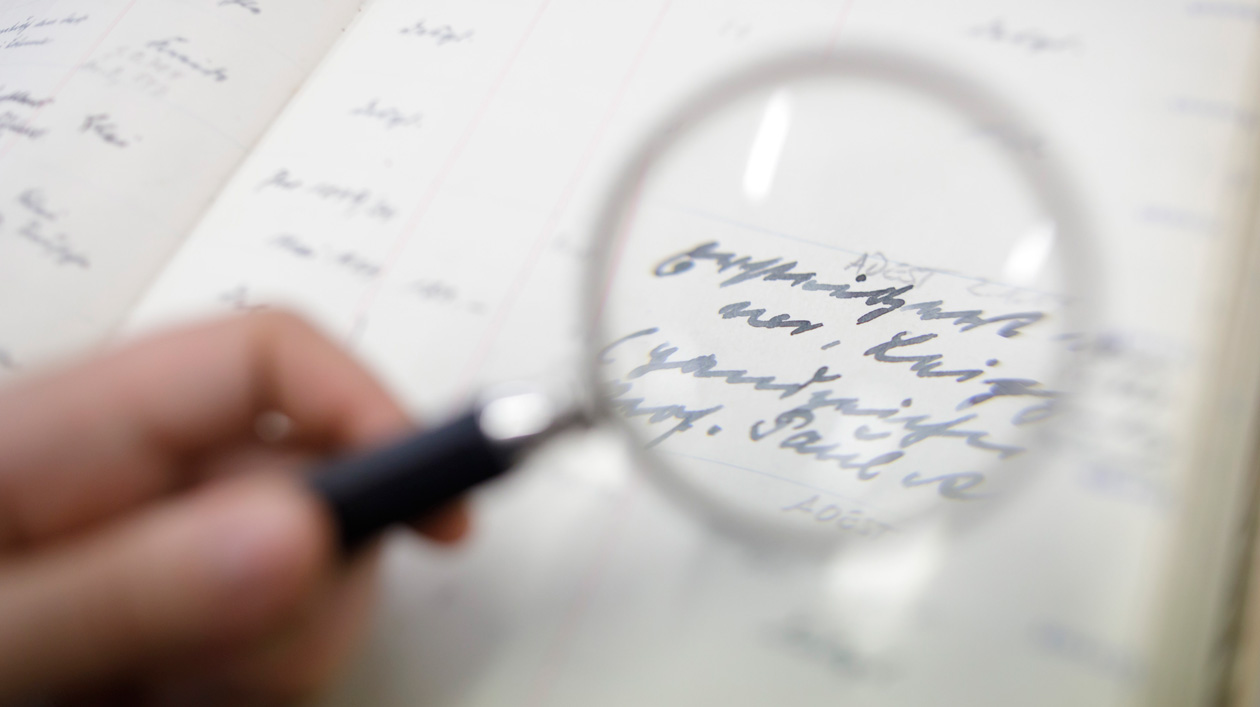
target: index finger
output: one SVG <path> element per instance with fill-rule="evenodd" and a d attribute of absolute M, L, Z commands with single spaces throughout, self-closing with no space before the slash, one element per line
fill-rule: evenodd
<path fill-rule="evenodd" d="M 408 426 L 407 417 L 372 376 L 337 346 L 300 319 L 283 313 L 260 313 L 157 336 L 55 376 L 26 382 L 0 396 L 0 547 L 42 539 L 75 530 L 189 482 L 184 470 L 192 460 L 250 435 L 259 413 L 276 410 L 292 419 L 299 440 L 313 448 L 335 450 L 364 445 L 394 435 Z"/>

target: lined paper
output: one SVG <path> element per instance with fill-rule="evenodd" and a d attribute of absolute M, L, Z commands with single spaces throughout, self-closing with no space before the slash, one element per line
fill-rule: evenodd
<path fill-rule="evenodd" d="M 546 376 L 573 368 L 578 350 L 578 274 L 590 255 L 593 221 L 614 170 L 656 115 L 730 68 L 789 48 L 866 41 L 949 59 L 1043 119 L 1035 135 L 1009 125 L 984 126 L 985 135 L 1018 150 L 1045 151 L 1072 165 L 1095 212 L 1104 333 L 1097 357 L 1095 407 L 1054 472 L 964 536 L 910 535 L 819 567 L 768 556 L 715 532 L 639 475 L 611 439 L 595 436 L 556 448 L 477 498 L 478 531 L 468 546 L 451 553 L 401 539 L 391 547 L 385 606 L 368 652 L 331 704 L 482 704 L 807 703 L 916 704 L 949 699 L 960 704 L 1105 705 L 1137 699 L 1148 674 L 1154 603 L 1189 435 L 1194 396 L 1209 352 L 1230 205 L 1250 190 L 1257 104 L 1254 67 L 1257 27 L 1246 3 L 1126 3 L 1095 7 L 1018 3 L 835 2 L 735 3 L 677 0 L 634 4 L 561 0 L 521 3 L 376 1 L 270 129 L 138 307 L 131 327 L 136 330 L 234 310 L 280 305 L 302 311 L 357 351 L 419 417 L 439 418 L 489 381 Z"/>
<path fill-rule="evenodd" d="M 358 1 L 304 2 L 191 0 L 176 3 L 144 0 L 33 0 L 7 4 L 0 12 L 0 298 L 9 303 L 0 314 L 0 377 L 100 343 L 118 324 L 236 166 L 358 9 Z"/>

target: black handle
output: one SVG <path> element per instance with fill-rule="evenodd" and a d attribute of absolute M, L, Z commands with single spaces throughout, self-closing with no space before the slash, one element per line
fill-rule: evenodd
<path fill-rule="evenodd" d="M 499 475 L 510 466 L 510 461 L 482 431 L 476 413 L 470 413 L 442 427 L 414 434 L 388 446 L 330 462 L 315 471 L 310 480 L 311 487 L 327 502 L 337 524 L 341 546 L 347 553 L 391 525 L 417 519 L 449 502 L 470 488 Z"/>

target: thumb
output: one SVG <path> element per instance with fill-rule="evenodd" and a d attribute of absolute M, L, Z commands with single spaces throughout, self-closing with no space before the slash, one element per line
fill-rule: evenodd
<path fill-rule="evenodd" d="M 7 697 L 98 682 L 155 670 L 191 652 L 243 642 L 284 621 L 314 590 L 333 563 L 331 530 L 320 506 L 289 477 L 259 476 L 227 480 L 155 507 L 112 526 L 44 552 L 36 551 L 0 566 L 0 703 Z"/>

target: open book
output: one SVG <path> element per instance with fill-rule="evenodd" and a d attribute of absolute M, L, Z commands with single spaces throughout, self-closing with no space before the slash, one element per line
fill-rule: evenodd
<path fill-rule="evenodd" d="M 946 57 L 1041 118 L 1044 135 L 985 128 L 1012 149 L 1052 153 L 1076 167 L 1099 223 L 1095 270 L 1108 281 L 1097 367 L 1100 425 L 1078 442 L 1077 463 L 908 573 L 885 553 L 820 604 L 789 569 L 713 532 L 638 480 L 629 462 L 598 435 L 556 450 L 477 498 L 477 537 L 453 554 L 401 539 L 391 547 L 386 600 L 370 647 L 329 704 L 871 704 L 1079 705 L 1202 704 L 1218 693 L 1255 703 L 1260 655 L 1246 602 L 1252 516 L 1250 475 L 1260 363 L 1260 234 L 1255 227 L 1260 109 L 1260 6 L 1252 0 L 1104 3 L 799 0 L 724 2 L 717 0 L 459 0 L 24 0 L 0 5 L 0 377 L 16 376 L 129 333 L 218 313 L 281 305 L 303 312 L 357 352 L 419 417 L 442 416 L 487 381 L 543 376 L 572 367 L 579 346 L 576 284 L 609 177 L 652 118 L 732 66 L 793 47 L 835 45 L 856 37 Z"/>

